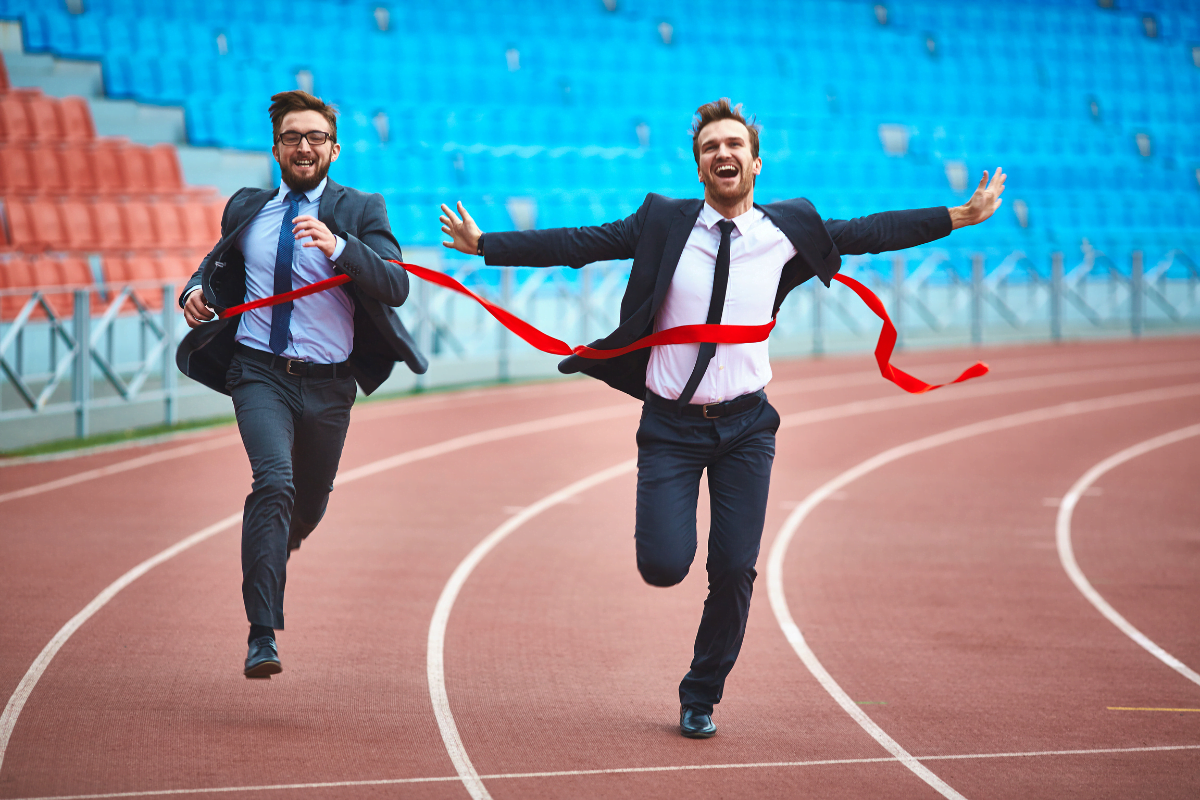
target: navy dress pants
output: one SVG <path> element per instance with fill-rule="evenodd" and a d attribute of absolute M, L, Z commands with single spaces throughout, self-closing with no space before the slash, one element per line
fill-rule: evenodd
<path fill-rule="evenodd" d="M 243 599 L 249 623 L 280 629 L 284 628 L 283 601 L 288 557 L 313 530 L 324 515 L 337 470 L 357 389 L 353 377 L 315 379 L 289 375 L 282 371 L 235 354 L 226 379 L 232 396 L 239 429 L 253 471 L 253 485 L 245 502 L 242 530 Z"/>
<path fill-rule="evenodd" d="M 680 583 L 688 573 L 697 549 L 696 513 L 701 475 L 707 469 L 711 514 L 707 563 L 708 593 L 696 638 L 693 661 L 679 688 L 681 704 L 709 714 L 722 697 L 724 683 L 737 658 L 744 637 L 765 516 L 776 432 L 781 419 L 765 398 L 755 409 L 716 419 L 688 417 L 649 405 L 643 408 L 638 434 L 638 477 L 635 538 L 638 570 L 648 584 L 665 587 Z"/>

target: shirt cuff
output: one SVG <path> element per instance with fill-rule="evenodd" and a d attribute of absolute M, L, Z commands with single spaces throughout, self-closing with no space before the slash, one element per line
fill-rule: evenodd
<path fill-rule="evenodd" d="M 187 291 L 184 295 L 184 302 L 186 303 L 187 298 L 194 292 L 202 289 L 202 286 L 198 284 Z"/>
<path fill-rule="evenodd" d="M 335 235 L 336 242 L 333 254 L 330 260 L 336 262 L 339 257 L 342 253 L 347 245 L 347 243 L 345 239 L 339 235 Z"/>

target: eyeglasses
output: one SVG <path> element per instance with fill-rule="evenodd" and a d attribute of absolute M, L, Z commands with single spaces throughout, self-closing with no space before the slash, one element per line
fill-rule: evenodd
<path fill-rule="evenodd" d="M 308 143 L 315 146 L 324 144 L 331 138 L 332 134 L 322 131 L 310 131 L 306 133 L 302 133 L 294 131 L 287 131 L 279 134 L 278 141 L 284 145 L 289 146 L 295 146 L 299 144 L 302 138 L 308 141 Z"/>

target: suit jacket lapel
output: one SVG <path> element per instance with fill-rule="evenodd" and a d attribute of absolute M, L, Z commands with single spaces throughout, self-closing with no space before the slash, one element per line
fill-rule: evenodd
<path fill-rule="evenodd" d="M 696 200 L 680 207 L 679 214 L 674 217 L 665 242 L 663 255 L 657 276 L 650 314 L 655 314 L 663 301 L 689 236 L 703 207 L 703 201 Z"/>
<path fill-rule="evenodd" d="M 235 242 L 245 228 L 254 218 L 277 193 L 278 189 L 262 190 L 262 191 L 254 195 L 249 196 L 239 208 L 235 208 L 231 215 L 236 227 L 223 239 L 222 253 Z"/>
<path fill-rule="evenodd" d="M 323 191 L 318 208 L 318 220 L 326 225 L 334 235 L 343 235 L 342 231 L 336 223 L 334 212 L 338 198 L 343 194 L 344 190 L 342 186 L 331 179 L 327 179 L 326 185 Z"/>

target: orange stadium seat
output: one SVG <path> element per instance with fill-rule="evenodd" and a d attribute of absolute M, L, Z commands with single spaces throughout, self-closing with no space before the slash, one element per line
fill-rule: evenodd
<path fill-rule="evenodd" d="M 107 140 L 99 140 L 94 147 L 87 151 L 88 157 L 95 182 L 95 191 L 100 194 L 121 194 L 125 192 L 124 171 L 120 162 L 124 143 Z"/>
<path fill-rule="evenodd" d="M 90 204 L 79 200 L 69 200 L 59 205 L 59 212 L 62 220 L 67 250 L 84 250 L 97 248 L 98 244 L 91 213 Z"/>
<path fill-rule="evenodd" d="M 48 249 L 60 250 L 65 248 L 67 244 L 67 238 L 58 205 L 50 200 L 40 199 L 29 201 L 27 205 L 30 220 L 35 237 L 36 245 Z"/>
<path fill-rule="evenodd" d="M 117 203 L 112 201 L 99 201 L 89 206 L 90 214 L 97 247 L 106 250 L 121 250 L 128 249 L 129 244 L 124 231 L 122 216 Z"/>
<path fill-rule="evenodd" d="M 24 148 L 11 145 L 0 147 L 0 191 L 9 194 L 33 194 L 36 188 L 35 175 L 31 166 L 30 152 Z"/>
<path fill-rule="evenodd" d="M 121 170 L 122 181 L 125 191 L 130 193 L 143 194 L 150 192 L 153 187 L 147 148 L 137 145 L 128 145 L 114 150 L 118 155 L 116 160 Z"/>
<path fill-rule="evenodd" d="M 160 244 L 151 216 L 148 203 L 129 201 L 119 204 L 118 208 L 126 238 L 127 246 L 138 249 L 155 247 Z"/>
<path fill-rule="evenodd" d="M 74 298 L 70 290 L 92 286 L 93 277 L 86 261 L 79 258 L 44 258 L 35 263 L 40 287 L 48 289 L 55 287 L 66 287 L 68 291 L 48 293 L 48 298 L 56 313 L 61 317 L 70 316 L 73 311 Z M 103 304 L 97 293 L 92 293 L 91 306 L 93 313 L 102 311 Z"/>
<path fill-rule="evenodd" d="M 206 218 L 208 225 L 207 232 L 208 236 L 207 239 L 209 248 L 216 244 L 221 235 L 221 222 L 225 207 L 227 202 L 227 198 L 216 198 L 205 203 L 206 214 Z"/>
<path fill-rule="evenodd" d="M 32 132 L 25 105 L 17 94 L 11 91 L 0 96 L 0 141 L 11 142 L 26 142 L 31 138 Z"/>
<path fill-rule="evenodd" d="M 28 151 L 27 157 L 33 177 L 34 184 L 38 192 L 53 195 L 62 195 L 67 193 L 68 185 L 58 150 L 48 146 L 42 146 Z"/>
<path fill-rule="evenodd" d="M 90 109 L 85 98 L 72 96 L 60 99 L 57 107 L 63 139 L 68 142 L 75 143 L 90 141 L 95 138 L 95 131 Z"/>
<path fill-rule="evenodd" d="M 209 211 L 205 202 L 193 200 L 178 207 L 184 238 L 181 244 L 188 247 L 210 249 L 218 240 L 210 235 Z"/>
<path fill-rule="evenodd" d="M 33 288 L 38 286 L 38 280 L 30 260 L 20 256 L 14 256 L 0 262 L 0 289 L 18 289 Z M 19 295 L 5 296 L 0 304 L 0 317 L 5 321 L 11 321 L 21 311 L 28 299 L 27 295 Z M 34 313 L 34 318 L 44 318 L 44 314 L 39 311 Z"/>
<path fill-rule="evenodd" d="M 180 218 L 180 206 L 173 202 L 167 201 L 160 201 L 148 204 L 149 215 L 155 231 L 157 243 L 162 247 L 175 248 L 185 245 L 185 237 Z"/>
<path fill-rule="evenodd" d="M 7 71 L 6 65 L 2 56 L 0 56 L 0 92 L 7 92 L 11 87 L 10 80 Z"/>
<path fill-rule="evenodd" d="M 181 288 L 194 272 L 197 267 L 190 258 L 182 255 L 166 255 L 159 258 L 160 277 L 175 284 L 177 289 Z"/>
<path fill-rule="evenodd" d="M 97 193 L 97 188 L 93 166 L 93 155 L 90 149 L 79 147 L 68 147 L 58 153 L 65 185 L 69 194 L 78 195 L 93 195 Z"/>
<path fill-rule="evenodd" d="M 62 134 L 57 107 L 57 99 L 45 96 L 40 90 L 21 90 L 18 95 L 25 105 L 32 139 L 36 141 L 57 142 L 62 140 Z"/>
<path fill-rule="evenodd" d="M 16 197 L 7 197 L 4 202 L 4 208 L 7 221 L 10 244 L 15 248 L 28 251 L 39 250 L 37 236 L 33 226 L 33 221 L 27 201 Z"/>
<path fill-rule="evenodd" d="M 146 156 L 150 169 L 152 191 L 159 193 L 178 192 L 184 187 L 177 152 L 174 146 L 169 144 L 158 144 L 147 149 Z"/>

